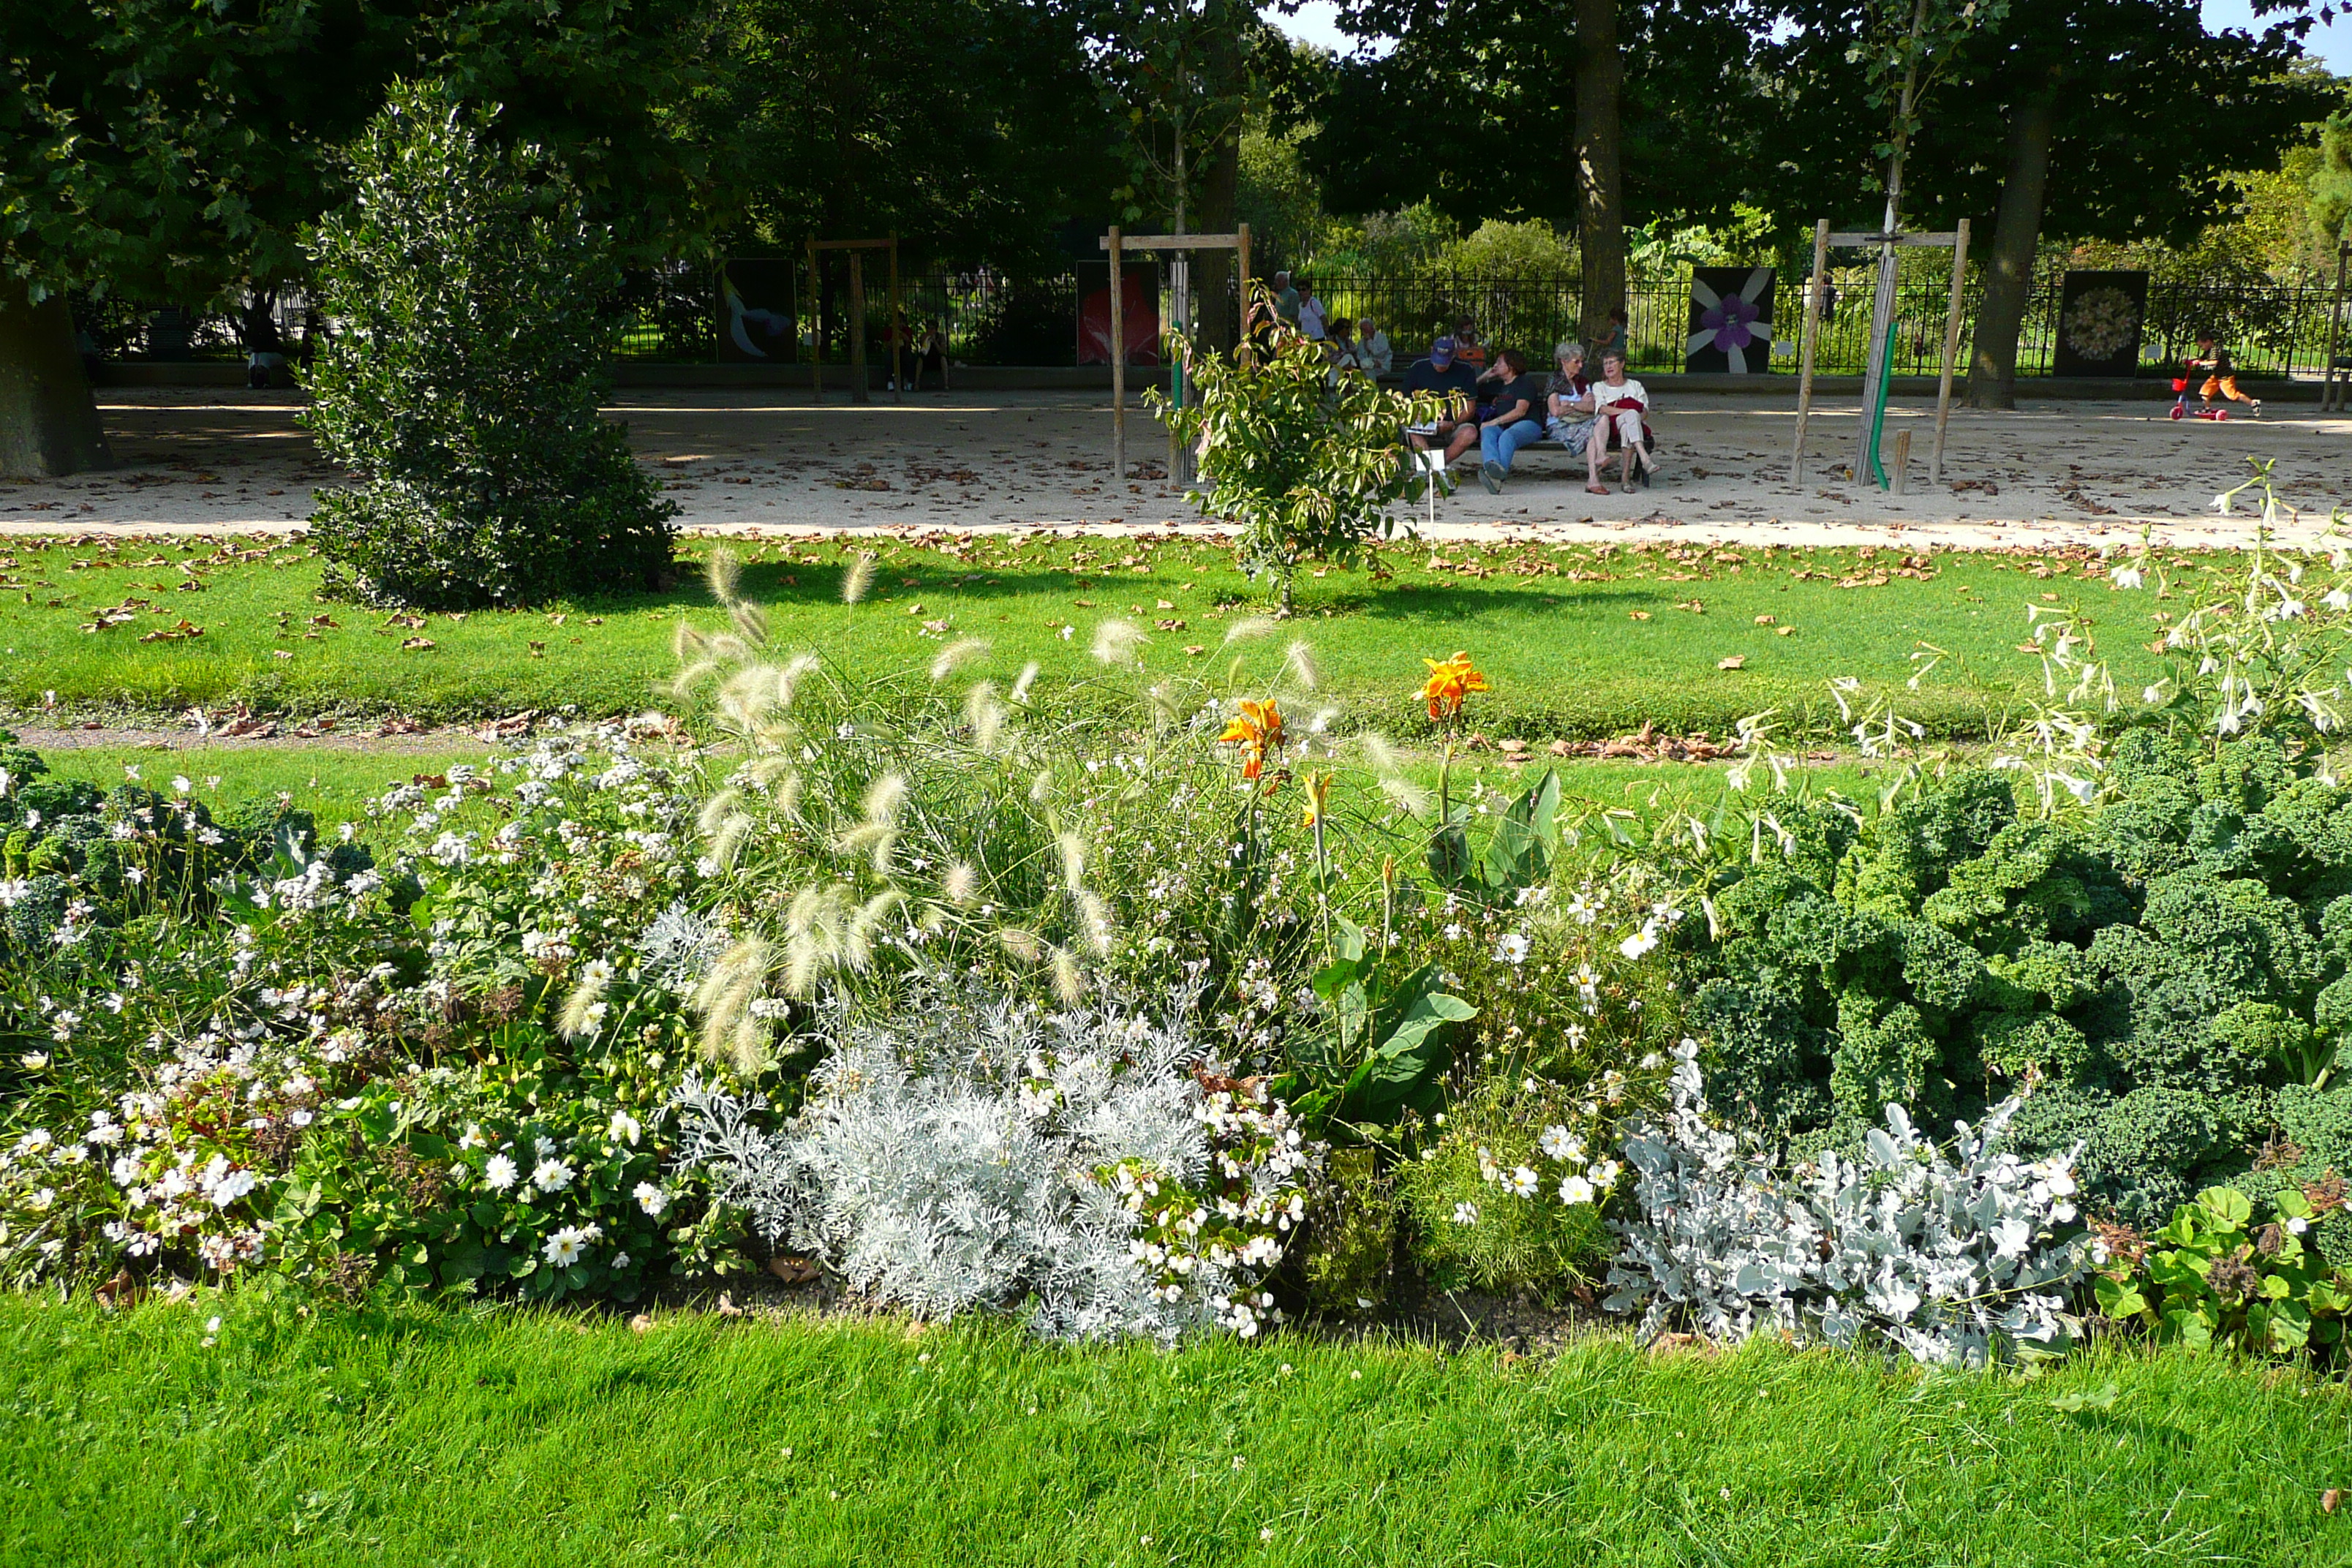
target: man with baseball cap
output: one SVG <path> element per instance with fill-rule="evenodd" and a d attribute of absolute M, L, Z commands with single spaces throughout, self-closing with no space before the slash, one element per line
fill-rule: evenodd
<path fill-rule="evenodd" d="M 1442 442 L 1447 465 L 1479 445 L 1480 429 L 1474 411 L 1478 373 L 1457 358 L 1454 340 L 1442 336 L 1433 342 L 1429 355 L 1411 364 L 1402 383 L 1406 393 L 1434 393 L 1445 398 L 1445 412 L 1433 424 L 1410 427 L 1405 434 L 1414 448 L 1424 449 Z"/>

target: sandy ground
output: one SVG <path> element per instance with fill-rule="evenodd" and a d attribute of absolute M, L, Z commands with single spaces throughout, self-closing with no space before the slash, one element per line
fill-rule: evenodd
<path fill-rule="evenodd" d="M 1788 483 L 1793 397 L 1676 398 L 1669 384 L 1658 390 L 1664 477 L 1651 490 L 1588 495 L 1581 463 L 1549 447 L 1530 449 L 1500 498 L 1484 493 L 1470 458 L 1458 467 L 1459 493 L 1437 503 L 1435 533 L 1645 536 L 1820 543 L 1904 539 L 1948 544 L 2129 542 L 2145 527 L 2179 544 L 2238 542 L 2252 536 L 2252 517 L 2216 515 L 2215 494 L 2248 476 L 2248 458 L 2271 460 L 2292 535 L 2316 531 L 2335 506 L 2352 508 L 2352 417 L 2322 418 L 2310 405 L 2278 406 L 2260 421 L 2169 421 L 2167 403 L 2028 402 L 2010 415 L 1953 411 L 1940 487 L 1926 484 L 1933 405 L 1898 404 L 1889 414 L 1886 453 L 1902 429 L 1914 433 L 1910 494 L 1889 495 L 1826 477 L 1852 458 L 1858 410 L 1853 403 L 1817 405 L 1811 420 L 1807 484 Z M 641 460 L 660 474 L 687 529 L 855 530 L 1158 527 L 1200 521 L 1164 480 L 1165 434 L 1140 408 L 1129 414 L 1129 456 L 1150 478 L 1111 479 L 1112 423 L 1106 399 L 1069 394 L 922 395 L 903 404 L 813 405 L 806 393 L 646 393 L 615 404 Z M 102 411 L 118 461 L 113 469 L 56 481 L 0 481 L 0 532 L 290 532 L 308 516 L 311 490 L 338 478 L 297 424 L 299 395 L 225 390 L 108 391 Z"/>

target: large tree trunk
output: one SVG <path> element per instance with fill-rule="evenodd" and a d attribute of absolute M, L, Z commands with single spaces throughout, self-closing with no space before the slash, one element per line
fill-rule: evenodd
<path fill-rule="evenodd" d="M 29 304 L 19 287 L 0 287 L 0 478 L 54 478 L 111 463 L 86 374 L 77 353 L 69 307 L 62 294 L 53 294 L 38 305 Z"/>
<path fill-rule="evenodd" d="M 1231 251 L 1212 250 L 1196 253 L 1193 265 L 1202 349 L 1223 353 L 1237 343 L 1235 314 L 1228 298 L 1235 256 Z M 1237 121 L 1217 142 L 1197 190 L 1198 214 L 1194 226 L 1199 232 L 1233 233 L 1236 221 L 1240 127 Z"/>
<path fill-rule="evenodd" d="M 1582 279 L 1581 328 L 1588 340 L 1597 339 L 1609 330 L 1608 313 L 1625 303 L 1625 248 L 1621 181 L 1622 64 L 1619 50 L 1617 0 L 1574 0 L 1578 56 L 1575 87 L 1574 149 L 1580 194 L 1579 237 Z"/>
<path fill-rule="evenodd" d="M 1976 323 L 1966 402 L 1973 409 L 2012 409 L 2020 330 L 2032 288 L 2034 264 L 2043 214 L 2059 82 L 2054 74 L 2044 88 L 2021 101 L 2012 111 L 2007 169 L 1987 267 L 1985 287 Z"/>

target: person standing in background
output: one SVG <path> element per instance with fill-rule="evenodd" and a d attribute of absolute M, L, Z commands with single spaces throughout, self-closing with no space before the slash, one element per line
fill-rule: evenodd
<path fill-rule="evenodd" d="M 1301 296 L 1293 286 L 1290 273 L 1285 270 L 1276 272 L 1273 277 L 1273 296 L 1276 313 L 1282 321 L 1296 326 L 1299 324 L 1301 310 Z"/>
<path fill-rule="evenodd" d="M 1631 363 L 1628 339 L 1628 319 L 1626 310 L 1622 307 L 1612 307 L 1608 314 L 1608 330 L 1592 352 L 1592 363 L 1602 363 L 1612 353 Z"/>
<path fill-rule="evenodd" d="M 1310 338 L 1319 342 L 1326 340 L 1329 334 L 1324 303 L 1314 296 L 1311 282 L 1302 279 L 1298 281 L 1297 321 L 1301 330 Z"/>

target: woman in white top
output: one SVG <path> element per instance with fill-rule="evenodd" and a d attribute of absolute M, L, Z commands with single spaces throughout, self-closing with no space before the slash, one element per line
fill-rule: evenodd
<path fill-rule="evenodd" d="M 1609 493 L 1601 478 L 1612 428 L 1624 450 L 1622 489 L 1630 495 L 1635 489 L 1637 461 L 1641 484 L 1647 485 L 1656 470 L 1655 459 L 1645 446 L 1643 420 L 1651 401 L 1642 384 L 1626 376 L 1623 353 L 1611 350 L 1602 354 L 1603 379 L 1591 390 L 1598 409 L 1587 449 L 1589 475 L 1587 491 L 1598 494 Z"/>

